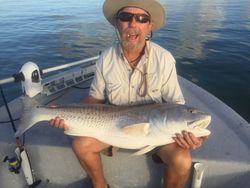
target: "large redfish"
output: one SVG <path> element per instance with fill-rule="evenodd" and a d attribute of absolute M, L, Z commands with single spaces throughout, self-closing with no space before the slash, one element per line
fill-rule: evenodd
<path fill-rule="evenodd" d="M 134 106 L 117 106 L 97 104 L 83 104 L 81 105 L 66 105 L 54 107 L 47 107 L 37 106 L 32 108 L 24 109 L 23 115 L 21 119 L 21 123 L 17 131 L 15 136 L 20 136 L 39 121 L 47 121 L 57 116 L 64 119 L 69 126 L 69 130 L 65 131 L 66 135 L 94 137 L 102 142 L 121 148 L 130 149 L 140 149 L 140 151 L 136 152 L 137 155 L 143 154 L 159 146 L 175 142 L 172 138 L 176 133 L 180 133 L 184 130 L 191 132 L 197 137 L 209 135 L 210 131 L 206 129 L 211 120 L 211 116 L 195 108 L 184 105 L 176 104 L 153 104 Z"/>

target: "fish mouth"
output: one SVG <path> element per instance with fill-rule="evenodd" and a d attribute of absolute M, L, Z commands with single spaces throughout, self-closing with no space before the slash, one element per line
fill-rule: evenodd
<path fill-rule="evenodd" d="M 205 128 L 210 124 L 211 120 L 211 116 L 207 116 L 202 118 L 201 119 L 188 122 L 187 121 L 187 126 L 191 128 L 197 128 L 197 127 L 201 128 Z"/>

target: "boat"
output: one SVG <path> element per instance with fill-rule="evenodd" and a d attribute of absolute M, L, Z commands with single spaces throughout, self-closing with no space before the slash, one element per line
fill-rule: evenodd
<path fill-rule="evenodd" d="M 19 123 L 22 110 L 22 96 L 21 96 L 7 103 L 0 108 L 0 155 L 1 160 L 0 167 L 0 188 L 12 188 L 36 187 L 49 188 L 66 188 L 91 187 L 90 180 L 85 172 L 81 167 L 71 148 L 71 142 L 72 138 L 63 134 L 63 130 L 54 128 L 45 122 L 39 123 L 39 126 L 34 126 L 20 138 L 15 138 L 14 133 Z M 193 162 L 193 169 L 186 187 L 197 188 L 233 188 L 237 187 L 242 188 L 250 188 L 250 124 L 232 109 L 210 93 L 182 77 L 178 76 L 179 82 L 185 98 L 187 105 L 195 107 L 209 113 L 212 117 L 212 121 L 209 127 L 211 134 L 208 140 L 204 143 L 202 147 L 196 150 L 192 150 Z M 84 97 L 88 95 L 88 90 L 95 71 L 95 63 L 98 58 L 98 56 L 51 68 L 45 69 L 41 71 L 34 63 L 30 62 L 22 66 L 21 73 L 27 69 L 26 65 L 35 67 L 31 74 L 35 82 L 29 84 L 22 78 L 28 75 L 18 73 L 13 77 L 7 78 L 0 81 L 1 93 L 4 98 L 4 91 L 2 86 L 6 84 L 12 84 L 16 80 L 21 80 L 23 90 L 25 94 L 37 100 L 44 105 L 79 103 Z M 134 151 L 119 149 L 112 157 L 102 154 L 105 177 L 112 188 L 156 188 L 161 187 L 162 183 L 163 165 L 153 161 L 151 155 L 131 156 Z M 28 90 L 29 87 L 37 88 L 30 92 Z M 38 79 L 43 72 L 42 79 Z M 52 74 L 50 74 L 55 71 L 61 71 Z"/>

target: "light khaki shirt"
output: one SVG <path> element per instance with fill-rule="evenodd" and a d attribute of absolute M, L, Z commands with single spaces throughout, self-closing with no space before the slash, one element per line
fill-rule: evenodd
<path fill-rule="evenodd" d="M 105 100 L 112 104 L 119 105 L 128 105 L 143 104 L 155 102 L 157 103 L 166 102 L 177 103 L 181 104 L 185 103 L 177 78 L 177 75 L 175 65 L 175 60 L 169 51 L 152 42 L 148 41 L 147 42 L 144 55 L 141 58 L 135 69 L 132 69 L 125 57 L 119 44 L 115 44 L 103 52 L 102 53 L 96 65 L 96 73 L 91 86 L 89 95 L 90 95 L 98 99 Z M 145 90 L 145 96 L 143 94 Z"/>

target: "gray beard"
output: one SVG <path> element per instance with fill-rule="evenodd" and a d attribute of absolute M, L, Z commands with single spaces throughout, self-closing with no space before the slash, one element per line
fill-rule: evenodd
<path fill-rule="evenodd" d="M 145 44 L 145 43 L 140 42 L 138 45 L 132 45 L 126 41 L 123 41 L 122 39 L 121 44 L 122 46 L 126 51 L 131 52 L 138 50 L 143 49 L 143 48 Z"/>
<path fill-rule="evenodd" d="M 118 39 L 119 40 L 121 45 L 124 50 L 128 52 L 132 52 L 138 50 L 140 50 L 144 48 L 146 39 L 145 38 L 144 42 L 142 38 L 137 45 L 133 45 L 128 42 L 124 39 L 123 39 L 122 35 L 126 35 L 132 32 L 139 34 L 138 31 L 137 31 L 133 29 L 127 29 L 121 33 L 117 28 L 116 32 Z"/>

